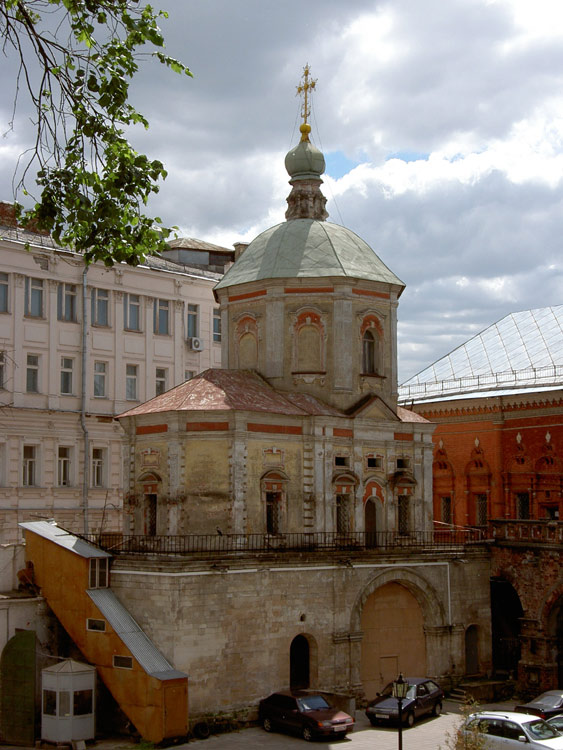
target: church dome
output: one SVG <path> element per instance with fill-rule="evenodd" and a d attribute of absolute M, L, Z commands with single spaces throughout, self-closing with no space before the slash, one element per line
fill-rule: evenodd
<path fill-rule="evenodd" d="M 255 281 L 282 278 L 292 279 L 297 278 L 345 277 L 386 283 L 401 286 L 401 292 L 405 285 L 380 259 L 366 242 L 348 228 L 329 222 L 309 218 L 287 221 L 266 230 L 253 240 L 215 288 L 220 289 Z"/>

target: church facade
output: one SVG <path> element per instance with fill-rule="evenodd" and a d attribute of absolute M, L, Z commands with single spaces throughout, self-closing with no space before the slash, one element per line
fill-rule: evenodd
<path fill-rule="evenodd" d="M 214 290 L 221 309 L 223 370 L 212 369 L 119 416 L 129 444 L 123 471 L 129 477 L 123 543 L 133 554 L 118 555 L 112 569 L 112 588 L 175 667 L 189 673 L 191 717 L 221 712 L 255 712 L 258 700 L 277 688 L 308 687 L 370 698 L 400 671 L 413 675 L 428 674 L 451 682 L 465 673 L 468 660 L 474 673 L 490 668 L 488 552 L 483 545 L 465 545 L 469 538 L 435 537 L 432 516 L 432 423 L 397 405 L 396 312 L 404 285 L 363 240 L 346 228 L 328 222 L 320 186 L 325 158 L 309 141 L 309 125 L 303 123 L 301 142 L 285 157 L 292 187 L 285 222 L 265 231 L 249 244 Z"/>

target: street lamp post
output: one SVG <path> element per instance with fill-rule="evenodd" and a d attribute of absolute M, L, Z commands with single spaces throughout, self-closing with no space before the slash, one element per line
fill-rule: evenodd
<path fill-rule="evenodd" d="M 408 682 L 403 679 L 402 673 L 400 673 L 398 679 L 393 682 L 393 688 L 392 693 L 398 702 L 398 750 L 402 750 L 402 701 L 406 698 L 409 687 Z"/>

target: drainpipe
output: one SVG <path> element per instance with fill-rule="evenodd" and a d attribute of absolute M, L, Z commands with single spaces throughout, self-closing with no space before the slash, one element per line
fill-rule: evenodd
<path fill-rule="evenodd" d="M 89 529 L 88 506 L 89 478 L 89 437 L 86 422 L 87 367 L 87 328 L 88 324 L 87 317 L 87 276 L 88 266 L 85 265 L 82 276 L 82 329 L 81 334 L 82 356 L 81 389 L 81 403 L 80 420 L 83 436 L 84 462 L 82 493 L 83 517 L 83 533 L 88 534 Z"/>

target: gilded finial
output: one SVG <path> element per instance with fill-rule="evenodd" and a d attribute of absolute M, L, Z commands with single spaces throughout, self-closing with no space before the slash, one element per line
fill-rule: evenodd
<path fill-rule="evenodd" d="M 303 102 L 301 114 L 303 118 L 303 122 L 300 126 L 301 137 L 301 141 L 309 141 L 309 134 L 311 130 L 311 127 L 308 122 L 308 119 L 310 115 L 309 96 L 309 92 L 316 87 L 317 80 L 310 78 L 310 68 L 307 63 L 303 70 L 302 82 L 297 87 L 297 95 L 303 95 Z"/>

